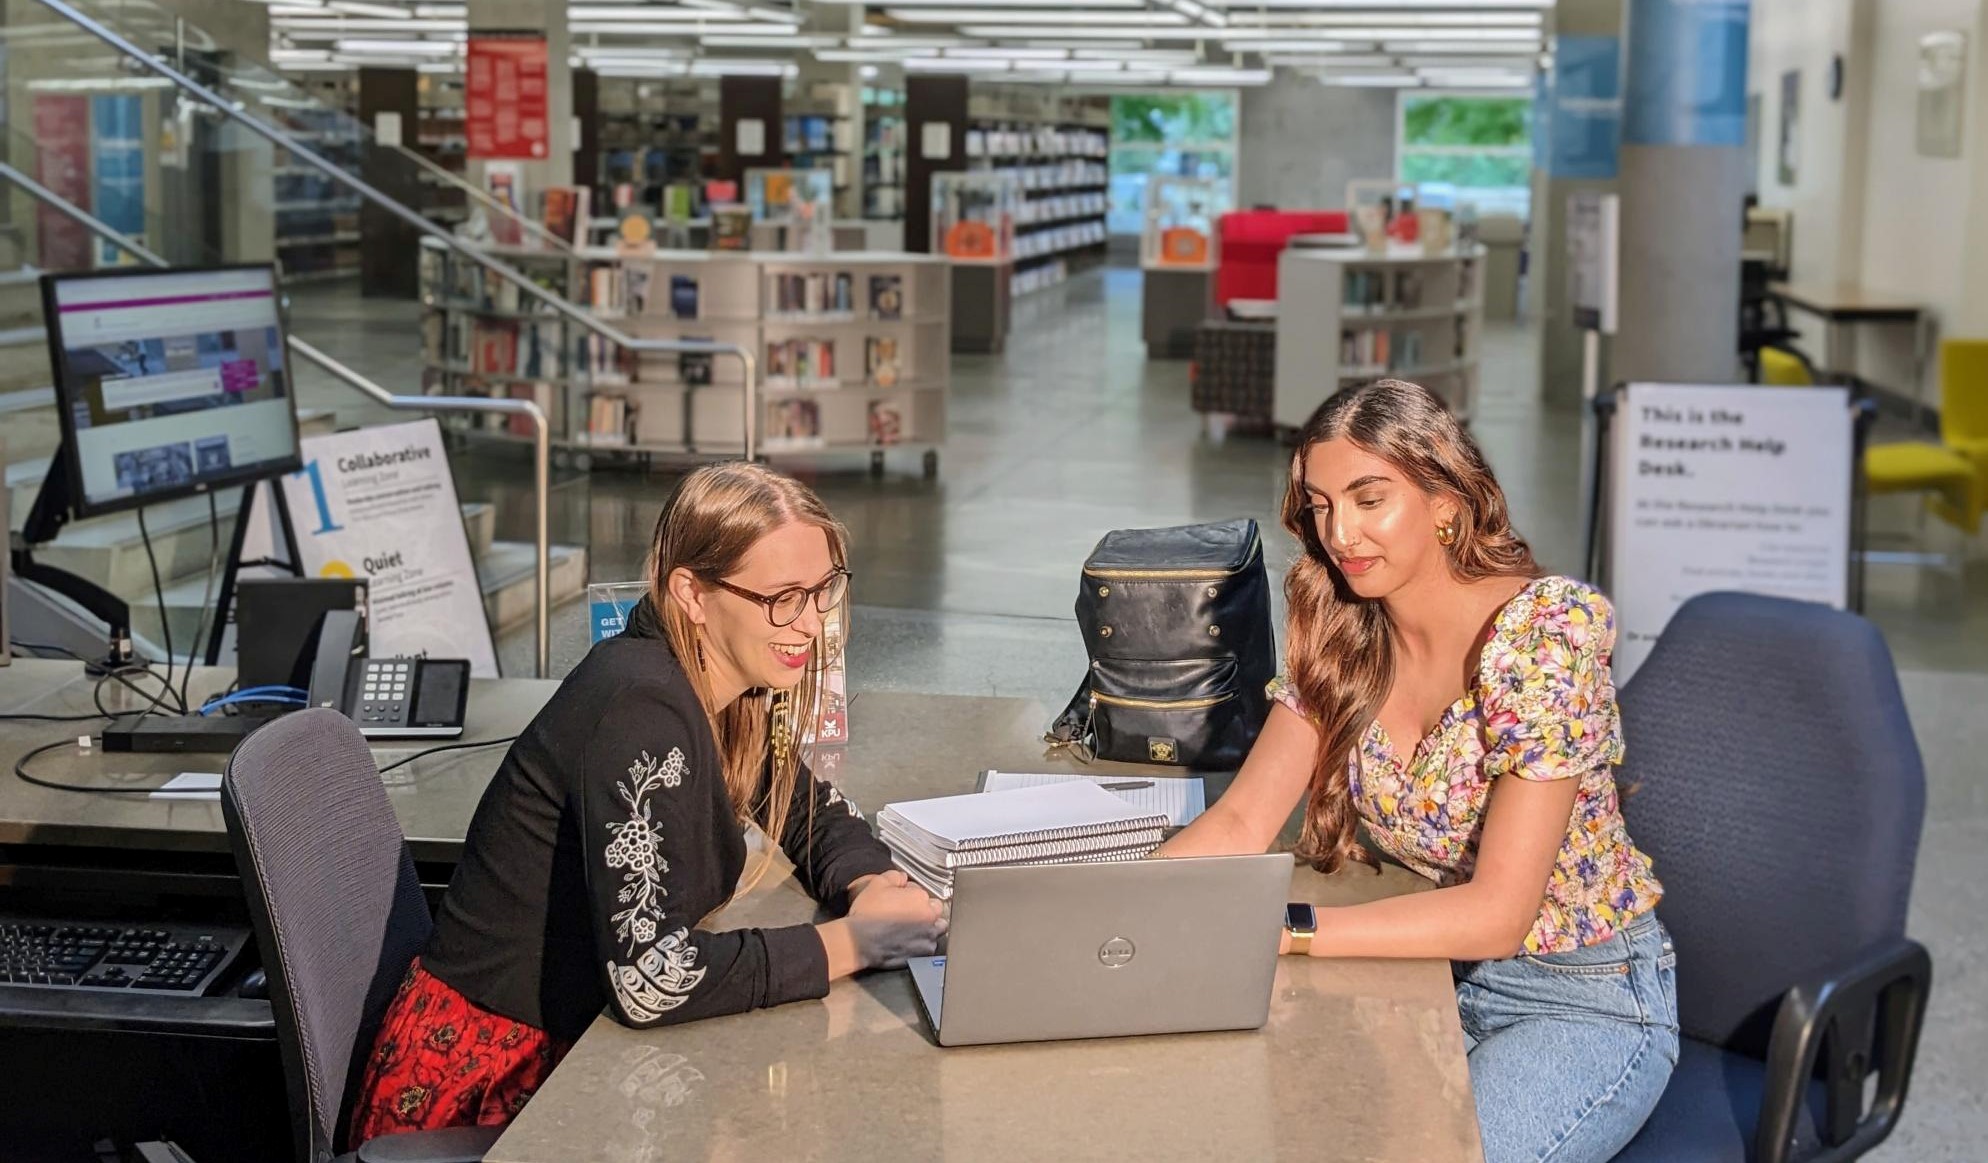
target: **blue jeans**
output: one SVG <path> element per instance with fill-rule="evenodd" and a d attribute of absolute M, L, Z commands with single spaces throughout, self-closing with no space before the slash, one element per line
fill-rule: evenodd
<path fill-rule="evenodd" d="M 1486 1163 L 1600 1163 L 1611 1158 L 1634 1137 L 1660 1098 L 1679 1055 L 1674 952 L 1669 936 L 1652 911 L 1636 919 L 1606 942 L 1565 953 L 1455 964 L 1456 991 Z"/>

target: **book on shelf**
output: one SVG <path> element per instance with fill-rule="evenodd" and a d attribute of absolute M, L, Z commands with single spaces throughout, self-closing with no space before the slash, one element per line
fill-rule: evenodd
<path fill-rule="evenodd" d="M 873 445 L 888 446 L 899 444 L 903 439 L 905 429 L 901 404 L 893 399 L 870 399 L 867 408 L 868 441 Z"/>
<path fill-rule="evenodd" d="M 529 401 L 537 405 L 547 420 L 549 431 L 560 432 L 564 427 L 559 405 L 563 395 L 556 385 L 545 383 L 515 383 L 503 385 L 503 395 L 513 399 Z M 503 417 L 505 429 L 512 435 L 529 439 L 536 434 L 530 418 L 524 415 L 511 414 Z"/>
<path fill-rule="evenodd" d="M 599 316 L 612 316 L 625 313 L 627 304 L 624 267 L 617 263 L 597 263 L 589 266 L 586 275 L 586 304 Z"/>
<path fill-rule="evenodd" d="M 631 382 L 634 377 L 634 364 L 626 349 L 602 336 L 589 333 L 580 340 L 580 354 L 586 376 L 594 384 Z"/>
<path fill-rule="evenodd" d="M 560 379 L 569 374 L 563 321 L 558 320 L 526 322 L 519 330 L 518 356 L 515 374 L 534 379 Z"/>
<path fill-rule="evenodd" d="M 893 336 L 869 336 L 865 342 L 865 377 L 869 382 L 885 387 L 895 386 L 901 378 L 898 340 Z"/>
<path fill-rule="evenodd" d="M 812 386 L 832 386 L 836 379 L 836 365 L 833 340 L 797 338 L 767 341 L 765 375 L 769 383 L 776 381 Z"/>
<path fill-rule="evenodd" d="M 624 306 L 627 313 L 637 315 L 646 313 L 649 305 L 653 275 L 653 269 L 646 263 L 637 263 L 624 267 Z"/>
<path fill-rule="evenodd" d="M 515 322 L 503 320 L 477 320 L 475 326 L 469 367 L 473 372 L 497 375 L 515 375 L 518 367 L 518 330 Z"/>
<path fill-rule="evenodd" d="M 870 275 L 869 282 L 869 304 L 872 317 L 879 319 L 894 320 L 902 317 L 903 307 L 903 280 L 901 275 L 894 274 Z"/>
<path fill-rule="evenodd" d="M 636 411 L 634 404 L 626 396 L 597 393 L 590 397 L 587 422 L 583 435 L 585 443 L 596 446 L 624 446 L 631 443 Z"/>
<path fill-rule="evenodd" d="M 550 233 L 570 246 L 583 244 L 587 241 L 588 218 L 588 188 L 584 186 L 553 186 L 545 190 L 542 223 Z"/>
<path fill-rule="evenodd" d="M 1355 329 L 1342 332 L 1341 364 L 1349 366 L 1397 370 L 1422 366 L 1424 350 L 1422 332 L 1411 328 L 1394 331 L 1384 328 Z"/>
<path fill-rule="evenodd" d="M 820 407 L 817 401 L 805 398 L 788 398 L 768 402 L 764 446 L 771 450 L 815 447 L 822 446 Z"/>
<path fill-rule="evenodd" d="M 831 275 L 825 272 L 807 273 L 778 273 L 768 276 L 773 280 L 775 309 L 777 313 L 787 315 L 853 314 L 853 276 L 846 271 Z"/>
<path fill-rule="evenodd" d="M 694 276 L 683 274 L 671 274 L 670 279 L 670 312 L 676 319 L 696 320 L 699 313 L 699 280 Z"/>

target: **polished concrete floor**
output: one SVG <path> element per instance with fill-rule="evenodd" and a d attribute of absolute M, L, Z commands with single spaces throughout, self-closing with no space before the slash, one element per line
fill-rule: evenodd
<path fill-rule="evenodd" d="M 954 357 L 948 439 L 936 481 L 922 480 L 914 454 L 894 455 L 885 479 L 869 479 L 864 458 L 785 466 L 813 483 L 852 532 L 857 608 L 850 648 L 851 689 L 1014 695 L 1059 705 L 1085 664 L 1071 614 L 1080 562 L 1105 530 L 1250 515 L 1265 525 L 1274 567 L 1288 559 L 1289 541 L 1273 531 L 1288 451 L 1260 438 L 1212 439 L 1188 405 L 1187 364 L 1146 361 L 1138 330 L 1139 273 L 1107 269 L 1020 301 L 1006 354 Z M 1988 1131 L 1981 1079 L 1988 1074 L 1988 938 L 1988 788 L 1983 781 L 1988 725 L 1988 567 L 1977 541 L 1971 571 L 1873 566 L 1866 609 L 1892 646 L 1928 771 L 1929 804 L 1909 931 L 1934 951 L 1936 990 L 1904 1124 L 1875 1159 L 1979 1160 Z M 1538 400 L 1534 334 L 1509 325 L 1487 334 L 1481 408 L 1474 429 L 1508 494 L 1517 524 L 1549 570 L 1579 570 L 1580 417 L 1544 408 Z M 670 474 L 561 474 L 555 497 L 554 538 L 589 547 L 595 581 L 636 578 Z M 417 330 L 410 309 L 325 290 L 299 297 L 297 331 L 401 390 L 417 391 Z M 479 453 L 457 463 L 464 497 L 498 502 L 501 536 L 526 537 L 530 502 L 515 458 Z M 1936 526 L 1921 533 L 1908 507 L 1874 507 L 1873 526 L 1887 541 L 1932 539 L 1941 549 L 1956 545 Z M 555 615 L 554 673 L 564 673 L 587 648 L 580 607 L 569 604 Z M 382 413 L 353 413 L 341 388 L 304 381 L 304 395 L 369 423 Z M 508 673 L 530 673 L 530 637 L 514 630 L 501 644 Z"/>

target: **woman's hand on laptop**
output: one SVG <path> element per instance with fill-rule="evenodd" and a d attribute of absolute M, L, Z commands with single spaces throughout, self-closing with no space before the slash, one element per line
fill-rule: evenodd
<path fill-rule="evenodd" d="M 913 884 L 901 871 L 893 870 L 868 878 L 853 894 L 847 916 L 816 926 L 827 954 L 830 980 L 835 980 L 863 970 L 901 967 L 908 958 L 933 955 L 946 926 L 941 903 Z"/>

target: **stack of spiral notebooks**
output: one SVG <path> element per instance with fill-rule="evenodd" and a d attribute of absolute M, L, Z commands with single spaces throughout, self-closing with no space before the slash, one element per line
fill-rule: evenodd
<path fill-rule="evenodd" d="M 900 868 L 935 897 L 950 899 L 955 871 L 969 867 L 1118 862 L 1144 858 L 1161 842 L 1170 817 L 1141 809 L 1088 781 L 937 798 L 891 804 L 877 814 L 878 832 Z"/>

